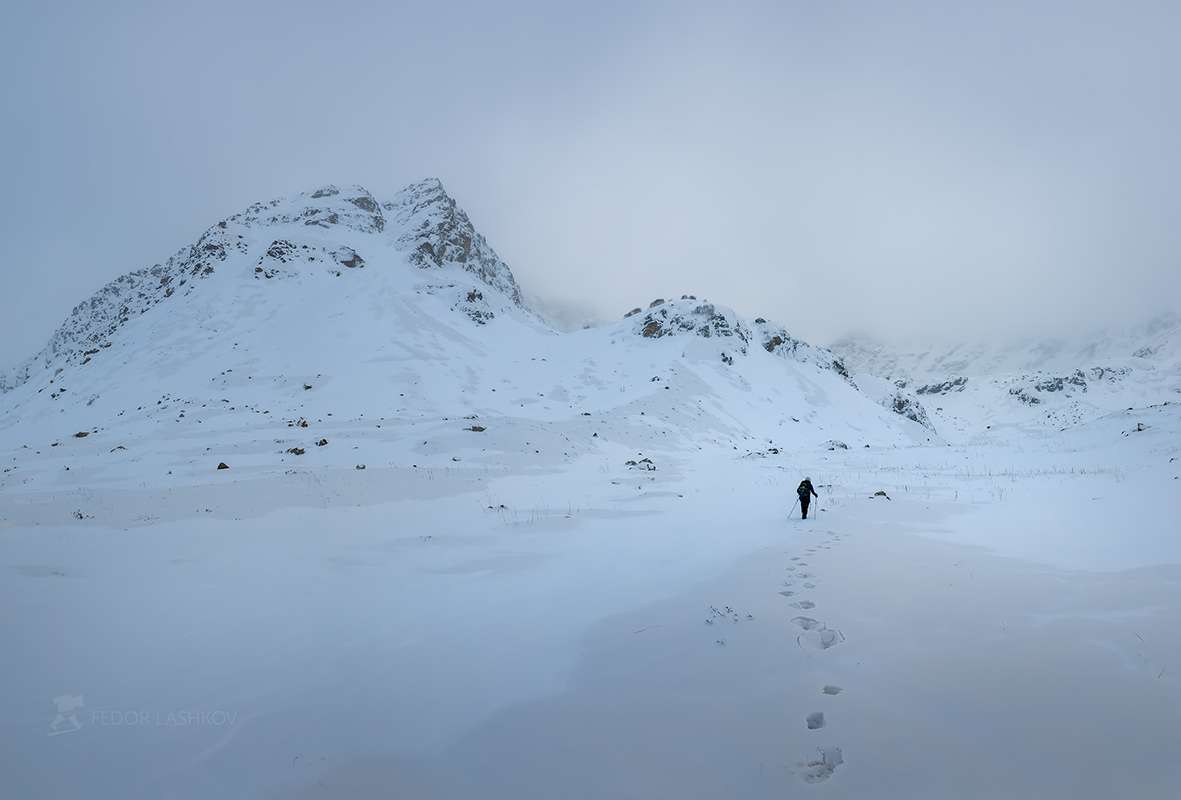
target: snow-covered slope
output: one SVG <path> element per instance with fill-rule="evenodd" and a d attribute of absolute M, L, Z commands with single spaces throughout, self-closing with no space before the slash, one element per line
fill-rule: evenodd
<path fill-rule="evenodd" d="M 376 246 L 408 251 L 410 261 L 421 268 L 458 266 L 520 305 L 520 291 L 509 271 L 435 179 L 408 187 L 383 208 L 393 217 L 393 235 L 375 240 L 388 226 L 381 205 L 359 185 L 344 193 L 331 185 L 289 201 L 279 199 L 257 204 L 210 227 L 195 244 L 181 250 L 165 262 L 119 277 L 77 307 L 42 352 L 10 372 L 0 374 L 0 392 L 7 392 L 48 370 L 55 375 L 69 367 L 87 363 L 111 346 L 116 336 L 129 322 L 167 300 L 166 311 L 173 313 L 222 267 L 241 269 L 247 256 L 255 280 L 290 279 L 317 272 L 341 278 L 342 270 L 365 267 L 366 261 L 347 243 L 362 242 L 372 250 Z M 488 312 L 475 300 L 467 302 L 470 312 L 482 317 Z M 196 302 L 208 302 L 208 294 L 198 293 Z"/>
<path fill-rule="evenodd" d="M 956 441 L 980 435 L 1001 423 L 1060 429 L 1096 420 L 1113 411 L 1181 401 L 1181 321 L 1171 312 L 1131 331 L 1100 334 L 1073 346 L 1060 342 L 1024 342 L 1001 347 L 965 345 L 896 351 L 881 343 L 846 338 L 831 347 L 853 371 L 858 387 L 885 402 L 908 403 L 926 416 L 939 434 Z"/>

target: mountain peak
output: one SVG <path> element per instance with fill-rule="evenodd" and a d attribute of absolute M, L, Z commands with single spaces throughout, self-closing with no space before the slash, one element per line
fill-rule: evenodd
<path fill-rule="evenodd" d="M 397 249 L 405 251 L 410 262 L 423 269 L 457 266 L 475 275 L 483 282 L 505 294 L 518 306 L 522 305 L 521 291 L 510 270 L 475 229 L 466 214 L 446 192 L 438 179 L 430 178 L 399 191 L 392 202 L 382 205 L 390 213 L 397 228 L 402 231 L 395 242 Z"/>
<path fill-rule="evenodd" d="M 175 295 L 188 296 L 216 272 L 236 265 L 245 257 L 259 259 L 246 274 L 252 278 L 291 277 L 298 273 L 291 258 L 298 256 L 305 267 L 323 262 L 330 271 L 361 266 L 387 246 L 403 252 L 402 258 L 418 268 L 460 267 L 491 288 L 501 291 L 514 306 L 523 308 L 521 291 L 512 275 L 437 179 L 428 179 L 401 190 L 392 202 L 382 205 L 362 186 L 339 187 L 329 184 L 293 197 L 258 203 L 210 227 L 195 244 L 181 249 L 164 263 L 122 274 L 76 307 L 40 353 L 10 371 L 0 372 L 0 394 L 26 383 L 35 374 L 55 375 L 67 366 L 85 364 L 111 345 L 124 326 Z M 459 304 L 473 319 L 484 321 L 492 316 L 485 307 L 468 308 L 485 297 L 476 290 Z M 383 243 L 363 238 L 387 231 L 387 212 L 396 228 Z M 364 246 L 366 259 L 356 252 Z M 277 239 L 267 229 L 276 229 Z"/>

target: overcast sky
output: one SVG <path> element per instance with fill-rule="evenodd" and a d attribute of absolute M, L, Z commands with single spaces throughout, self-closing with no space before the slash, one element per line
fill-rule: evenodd
<path fill-rule="evenodd" d="M 893 2 L 393 2 L 50 2 L 6 4 L 0 28 L 0 369 L 38 352 L 75 305 L 120 274 L 165 260 L 209 226 L 254 202 L 334 184 L 359 183 L 383 199 L 410 182 L 437 176 L 538 304 L 568 320 L 610 321 L 654 298 L 692 294 L 782 323 L 794 334 L 821 345 L 855 329 L 888 339 L 961 340 L 994 330 L 1041 336 L 1136 324 L 1180 304 L 1181 292 L 1181 6 L 1175 2 Z"/>

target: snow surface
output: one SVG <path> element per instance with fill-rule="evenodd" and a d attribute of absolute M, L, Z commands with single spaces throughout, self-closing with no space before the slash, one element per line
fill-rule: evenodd
<path fill-rule="evenodd" d="M 0 381 L 0 604 L 0 786 L 7 797 L 638 797 L 1175 798 L 1181 791 L 1181 536 L 1181 374 L 1173 323 L 1052 364 L 978 354 L 969 365 L 927 364 L 846 342 L 833 354 L 794 339 L 772 321 L 749 322 L 703 298 L 669 299 L 604 328 L 559 335 L 522 305 L 515 280 L 436 181 L 424 182 L 384 204 L 356 186 L 258 205 L 220 224 L 157 271 L 117 282 L 77 309 L 44 352 Z M 820 493 L 812 519 L 800 521 L 793 489 L 809 475 Z M 886 408 L 901 391 L 931 413 L 926 427 Z M 1079 369 L 1087 387 L 1035 388 Z M 1113 380 L 1089 377 L 1101 365 L 1128 368 Z M 1045 402 L 1031 405 L 1007 390 L 1020 384 Z M 966 384 L 915 394 L 966 375 Z"/>

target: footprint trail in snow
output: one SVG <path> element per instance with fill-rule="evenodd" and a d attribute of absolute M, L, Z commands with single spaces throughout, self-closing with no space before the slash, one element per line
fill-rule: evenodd
<path fill-rule="evenodd" d="M 815 748 L 803 759 L 796 762 L 794 771 L 808 784 L 826 781 L 843 761 L 842 749 L 824 744 Z M 797 643 L 807 651 L 823 652 L 843 642 L 845 638 L 841 631 L 828 628 L 825 623 L 812 617 L 800 615 L 792 618 L 791 622 L 803 630 L 797 637 Z M 799 556 L 792 556 L 790 565 L 786 567 L 789 577 L 803 582 L 802 591 L 816 589 L 818 574 L 803 570 L 810 565 Z M 806 716 L 804 722 L 809 731 L 824 729 L 829 724 L 824 711 L 815 711 Z M 827 538 L 803 552 L 808 556 L 814 556 L 821 550 L 827 550 L 841 541 L 840 537 L 828 530 Z M 810 611 L 817 608 L 817 603 L 808 599 L 798 599 L 791 603 L 791 607 L 804 611 Z M 796 586 L 793 580 L 783 582 L 787 588 L 777 592 L 782 596 L 792 599 L 796 594 Z M 821 690 L 822 695 L 831 697 L 840 693 L 843 688 L 829 684 Z"/>

